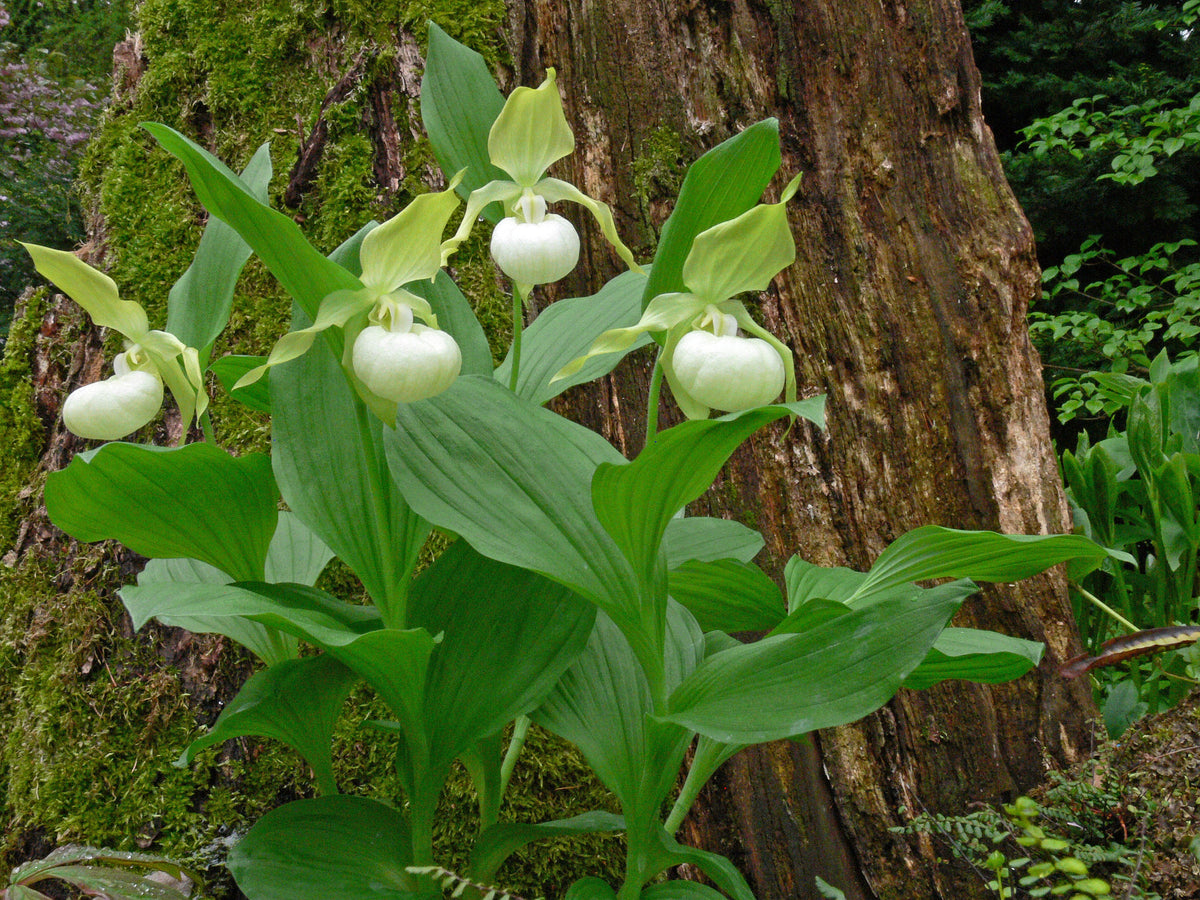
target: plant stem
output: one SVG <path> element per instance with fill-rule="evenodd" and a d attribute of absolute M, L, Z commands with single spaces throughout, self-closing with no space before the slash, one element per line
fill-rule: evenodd
<path fill-rule="evenodd" d="M 509 388 L 515 393 L 517 389 L 521 351 L 521 344 L 523 329 L 523 312 L 524 304 L 527 294 L 522 285 L 514 283 L 513 290 L 513 308 L 512 312 L 513 320 L 512 362 Z"/>
<path fill-rule="evenodd" d="M 703 777 L 697 777 L 697 768 L 694 764 L 689 769 L 685 782 L 664 824 L 666 831 L 672 835 L 676 833 L 697 798 L 707 779 Z"/>
<path fill-rule="evenodd" d="M 513 734 L 501 765 L 498 796 L 502 799 L 506 791 L 517 760 L 523 748 L 531 722 L 528 716 L 522 715 L 515 721 Z"/>
<path fill-rule="evenodd" d="M 206 410 L 202 415 L 200 421 L 204 436 L 205 441 L 209 443 L 216 444 L 215 437 L 210 415 Z"/>
<path fill-rule="evenodd" d="M 379 544 L 383 549 L 380 560 L 384 578 L 384 596 L 379 606 L 386 627 L 404 629 L 406 620 L 406 585 L 401 585 L 396 572 L 394 554 L 388 552 L 391 542 L 390 516 L 385 508 L 382 487 L 388 483 L 389 474 L 375 452 L 375 439 L 366 407 L 357 397 L 354 401 L 356 417 L 364 452 L 367 457 L 367 468 L 373 475 L 371 489 L 372 514 Z"/>
<path fill-rule="evenodd" d="M 1111 608 L 1098 598 L 1085 589 L 1076 584 L 1076 588 L 1083 597 L 1123 626 L 1130 634 L 1140 630 L 1137 626 Z"/>
<path fill-rule="evenodd" d="M 661 393 L 661 388 L 664 372 L 662 361 L 663 349 L 660 347 L 654 363 L 647 401 L 647 413 L 645 445 L 649 446 L 658 430 L 658 423 Z"/>

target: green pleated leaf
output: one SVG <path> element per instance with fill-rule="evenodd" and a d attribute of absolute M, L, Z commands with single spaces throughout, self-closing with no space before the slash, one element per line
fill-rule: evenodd
<path fill-rule="evenodd" d="M 367 413 L 345 379 L 339 363 L 322 340 L 302 357 L 275 369 L 271 377 L 272 408 L 272 457 L 280 490 L 290 509 L 356 574 L 389 623 L 402 621 L 401 594 L 429 530 L 428 525 L 412 512 L 387 473 L 382 441 L 384 425 Z"/>
<path fill-rule="evenodd" d="M 1132 558 L 1122 552 L 1105 549 L 1082 535 L 1007 535 L 983 531 L 963 531 L 934 526 L 925 526 L 904 534 L 881 553 L 852 597 L 846 601 L 856 606 L 868 602 L 875 595 L 902 584 L 936 578 L 967 578 L 987 582 L 1009 582 L 1024 579 L 1064 561 L 1080 558 L 1100 561 L 1108 557 L 1132 562 Z"/>
<path fill-rule="evenodd" d="M 756 566 L 733 559 L 719 559 L 707 562 L 691 561 L 671 570 L 669 577 L 669 594 L 693 614 L 704 631 L 738 632 L 743 631 L 766 631 L 776 627 L 786 614 L 782 595 L 775 583 Z"/>
<path fill-rule="evenodd" d="M 323 256 L 307 242 L 296 223 L 292 219 L 262 203 L 255 197 L 254 191 L 226 166 L 205 150 L 174 130 L 160 124 L 148 123 L 144 126 L 165 149 L 183 163 L 198 199 L 211 214 L 231 226 L 254 251 L 280 283 L 311 319 L 315 319 L 320 302 L 327 295 L 339 290 L 360 290 L 362 286 L 356 278 L 343 268 Z"/>
<path fill-rule="evenodd" d="M 145 875 L 129 870 L 144 869 L 164 873 L 178 882 L 188 878 L 194 883 L 201 882 L 198 873 L 155 854 L 103 849 L 85 846 L 69 845 L 54 850 L 44 857 L 21 865 L 12 871 L 8 888 L 10 900 L 43 900 L 44 894 L 22 886 L 35 883 L 47 878 L 60 878 L 84 889 L 109 891 L 113 900 L 140 898 L 144 900 L 185 900 L 185 895 L 173 887 L 147 880 Z"/>
<path fill-rule="evenodd" d="M 230 852 L 227 864 L 239 888 L 252 900 L 330 900 L 334 898 L 362 898 L 372 900 L 411 900 L 416 897 L 429 898 L 429 892 L 419 893 L 415 879 L 404 868 L 411 863 L 411 835 L 402 813 L 378 801 L 353 796 L 331 796 L 289 803 L 265 815 Z"/>
<path fill-rule="evenodd" d="M 239 388 L 234 387 L 250 371 L 263 365 L 267 360 L 267 356 L 227 355 L 212 362 L 209 369 L 217 378 L 225 390 L 236 400 L 251 409 L 270 414 L 270 372 L 266 370 L 261 377 L 252 384 Z"/>
<path fill-rule="evenodd" d="M 583 834 L 620 832 L 625 828 L 622 816 L 602 811 L 592 811 L 569 818 L 532 824 L 518 823 L 501 823 L 487 828 L 479 837 L 472 849 L 469 871 L 474 879 L 486 882 L 490 881 L 503 862 L 516 851 L 537 841 Z"/>
<path fill-rule="evenodd" d="M 722 559 L 735 559 L 748 564 L 764 546 L 764 539 L 760 533 L 736 521 L 711 517 L 697 516 L 672 518 L 668 523 L 664 536 L 664 547 L 669 568 L 674 568 L 693 560 L 705 562 Z"/>
<path fill-rule="evenodd" d="M 532 572 L 484 558 L 463 541 L 457 541 L 414 583 L 410 603 L 410 623 L 442 637 L 432 657 L 427 681 L 424 719 L 430 745 L 431 771 L 450 764 L 456 756 L 539 704 L 586 645 L 595 617 L 595 608 L 564 587 Z"/>
<path fill-rule="evenodd" d="M 287 661 L 256 673 L 247 681 L 234 699 L 228 703 L 209 733 L 190 744 L 178 761 L 177 765 L 186 766 L 200 750 L 236 737 L 255 736 L 280 740 L 296 750 L 311 767 L 322 793 L 335 795 L 338 791 L 332 767 L 332 735 L 346 698 L 357 679 L 352 672 L 327 653 L 317 656 Z"/>
<path fill-rule="evenodd" d="M 200 349 L 203 357 L 228 322 L 235 288 L 242 269 L 252 251 L 234 229 L 218 218 L 210 218 L 205 227 L 193 262 L 171 289 L 168 298 L 168 313 L 166 329 L 187 345 Z M 241 175 L 241 180 L 259 203 L 266 204 L 272 168 L 268 144 L 263 144 L 254 155 Z"/>
<path fill-rule="evenodd" d="M 615 900 L 616 895 L 612 887 L 600 879 L 593 877 L 587 877 L 573 882 L 563 900 Z"/>
<path fill-rule="evenodd" d="M 554 376 L 571 361 L 585 354 L 599 335 L 611 329 L 632 326 L 639 320 L 646 275 L 630 271 L 616 276 L 594 295 L 557 301 L 544 310 L 524 333 L 516 394 L 537 404 L 543 404 L 571 387 L 597 379 L 609 373 L 627 354 L 649 342 L 649 335 L 643 335 L 625 351 L 591 357 L 580 370 L 565 378 L 554 380 Z M 495 373 L 496 380 L 505 385 L 510 383 L 512 350 Z"/>
<path fill-rule="evenodd" d="M 764 425 L 790 415 L 799 415 L 822 426 L 824 397 L 819 397 L 797 403 L 762 407 L 709 420 L 688 421 L 658 434 L 632 463 L 599 465 L 592 482 L 592 497 L 597 516 L 639 574 L 653 571 L 667 525 L 680 509 L 706 491 L 729 456 L 749 435 Z"/>
<path fill-rule="evenodd" d="M 569 587 L 607 609 L 628 609 L 641 590 L 625 558 L 600 524 L 592 508 L 589 484 L 597 463 L 622 459 L 600 435 L 522 400 L 489 379 L 464 377 L 439 396 L 399 407 L 396 429 L 385 434 L 390 471 L 412 507 L 429 522 L 463 537 L 485 556 L 542 574 Z"/>
<path fill-rule="evenodd" d="M 904 686 L 911 689 L 924 689 L 945 680 L 958 679 L 990 684 L 1006 682 L 1024 675 L 1039 663 L 1044 651 L 1044 644 L 1016 638 L 993 632 L 966 628 L 946 628 L 938 638 L 926 658 L 904 681 Z"/>
<path fill-rule="evenodd" d="M 759 200 L 781 163 L 778 123 L 775 119 L 765 119 L 706 153 L 690 167 L 681 187 L 675 208 L 662 230 L 650 277 L 643 292 L 642 307 L 659 294 L 687 291 L 682 276 L 683 267 L 696 236 L 710 227 L 734 218 L 752 208 Z"/>
<path fill-rule="evenodd" d="M 278 493 L 267 456 L 258 453 L 236 458 L 210 444 L 194 444 L 168 450 L 124 443 L 109 443 L 89 456 L 78 455 L 66 469 L 48 475 L 44 497 L 51 520 L 61 529 L 82 542 L 117 539 L 136 552 L 149 557 L 187 557 L 202 560 L 243 581 L 263 578 L 265 557 L 276 526 Z"/>
<path fill-rule="evenodd" d="M 799 634 L 778 635 L 712 655 L 672 694 L 667 719 L 724 743 L 749 744 L 797 736 L 815 730 L 855 721 L 886 703 L 926 655 L 961 601 L 977 588 L 965 580 L 925 591 L 919 599 L 891 599 L 832 618 Z"/>
<path fill-rule="evenodd" d="M 159 883 L 140 873 L 101 866 L 83 865 L 60 865 L 52 871 L 51 877 L 70 884 L 91 897 L 102 897 L 106 900 L 187 900 L 188 895 L 172 886 Z M 46 895 L 23 886 L 18 886 L 1 895 L 12 900 L 46 900 Z"/>
<path fill-rule="evenodd" d="M 423 281 L 411 282 L 405 289 L 428 301 L 437 317 L 439 328 L 454 337 L 462 356 L 461 375 L 490 375 L 493 370 L 491 351 L 485 332 L 476 317 L 469 302 L 455 283 L 444 271 L 439 271 L 433 282 Z"/>
<path fill-rule="evenodd" d="M 334 555 L 330 548 L 305 525 L 298 516 L 289 511 L 280 513 L 277 527 L 269 548 L 265 564 L 265 581 L 273 583 L 294 583 L 310 586 L 314 585 Z"/>
<path fill-rule="evenodd" d="M 420 97 L 422 121 L 439 165 L 448 176 L 467 170 L 457 189 L 462 198 L 491 181 L 508 181 L 510 176 L 491 164 L 488 152 L 488 135 L 505 102 L 483 58 L 477 53 L 450 37 L 434 23 L 429 24 L 429 46 Z M 499 206 L 491 205 L 483 213 L 493 223 L 500 219 Z"/>
<path fill-rule="evenodd" d="M 619 798 L 625 819 L 633 827 L 656 819 L 661 803 L 675 782 L 690 733 L 677 726 L 649 719 L 654 706 L 648 684 L 627 640 L 607 616 L 600 614 L 584 654 L 576 661 L 532 718 L 537 723 L 575 744 L 604 784 Z M 693 617 L 675 603 L 668 617 L 666 652 L 668 689 L 686 679 L 702 658 L 705 640 Z"/>

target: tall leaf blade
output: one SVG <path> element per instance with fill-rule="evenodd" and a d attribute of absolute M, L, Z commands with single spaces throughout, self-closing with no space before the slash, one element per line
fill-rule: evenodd
<path fill-rule="evenodd" d="M 1101 561 L 1107 557 L 1126 558 L 1127 554 L 1106 549 L 1081 535 L 1008 535 L 982 531 L 963 531 L 934 526 L 925 526 L 904 534 L 881 553 L 852 597 L 846 601 L 854 605 L 861 605 L 876 596 L 902 584 L 936 578 L 967 578 L 987 582 L 1005 582 L 1023 579 L 1061 562 L 1079 558 Z"/>
<path fill-rule="evenodd" d="M 345 380 L 339 363 L 325 343 L 319 341 L 303 357 L 276 368 L 271 376 L 273 462 L 281 493 L 288 505 L 319 538 L 358 575 L 372 598 L 388 616 L 400 616 L 399 600 L 428 532 L 428 525 L 411 511 L 388 474 L 383 452 L 383 424 L 375 417 L 369 416 Z"/>
<path fill-rule="evenodd" d="M 168 313 L 166 329 L 187 345 L 201 350 L 204 355 L 228 322 L 235 288 L 242 269 L 252 250 L 230 225 L 217 218 L 210 218 L 205 227 L 193 262 L 172 288 L 168 296 Z M 241 175 L 242 181 L 260 203 L 266 204 L 268 187 L 272 172 L 269 144 L 262 144 Z"/>
<path fill-rule="evenodd" d="M 642 307 L 659 294 L 687 291 L 682 279 L 683 266 L 696 236 L 708 228 L 744 213 L 757 203 L 781 163 L 778 123 L 775 119 L 765 119 L 710 150 L 691 166 L 683 182 L 675 208 L 662 230 L 650 277 L 643 292 Z"/>
<path fill-rule="evenodd" d="M 652 572 L 667 526 L 679 509 L 705 492 L 732 452 L 753 432 L 764 425 L 789 415 L 799 415 L 822 425 L 824 400 L 823 396 L 797 403 L 762 407 L 709 420 L 688 421 L 658 434 L 633 463 L 599 465 L 592 482 L 592 497 L 596 515 L 639 573 Z"/>
<path fill-rule="evenodd" d="M 750 744 L 796 736 L 815 730 L 851 722 L 879 708 L 893 696 L 907 675 L 919 665 L 963 599 L 977 588 L 969 582 L 956 582 L 928 590 L 918 601 L 905 598 L 887 600 L 831 618 L 803 633 L 772 636 L 753 644 L 731 648 L 709 657 L 672 695 L 666 721 L 677 723 L 723 743 Z"/>
<path fill-rule="evenodd" d="M 735 559 L 748 564 L 764 546 L 764 539 L 760 533 L 736 521 L 710 517 L 696 516 L 675 518 L 668 523 L 664 536 L 664 547 L 669 568 L 675 568 L 691 560 L 704 562 L 722 559 Z"/>
<path fill-rule="evenodd" d="M 209 444 L 194 444 L 168 450 L 124 443 L 108 443 L 88 457 L 77 455 L 66 469 L 48 475 L 44 498 L 50 517 L 59 528 L 83 542 L 117 539 L 134 551 L 148 557 L 188 557 L 205 561 L 241 581 L 262 579 L 265 559 L 276 526 L 278 493 L 266 455 L 252 454 L 236 458 Z"/>
<path fill-rule="evenodd" d="M 1024 675 L 1039 663 L 1044 651 L 1043 644 L 987 631 L 959 628 L 946 628 L 938 638 L 925 660 L 905 679 L 904 686 L 911 689 L 924 689 L 945 680 L 958 679 L 990 684 L 1006 682 Z"/>
<path fill-rule="evenodd" d="M 184 164 L 197 197 L 210 213 L 230 225 L 252 249 L 311 319 L 315 319 L 320 302 L 325 296 L 338 290 L 361 290 L 360 282 L 342 267 L 327 259 L 308 243 L 293 220 L 259 201 L 241 179 L 208 152 L 174 130 L 160 124 L 148 123 L 144 126 L 165 149 Z"/>
<path fill-rule="evenodd" d="M 507 174 L 491 164 L 488 148 L 488 135 L 505 102 L 483 58 L 448 35 L 437 24 L 429 23 L 429 46 L 420 95 L 422 121 L 440 167 L 450 177 L 465 168 L 467 172 L 457 189 L 462 198 L 493 180 L 511 180 Z M 484 212 L 493 223 L 499 219 L 494 205 Z"/>
<path fill-rule="evenodd" d="M 560 300 L 547 307 L 524 333 L 516 394 L 541 405 L 571 387 L 591 381 L 609 373 L 627 354 L 649 342 L 650 338 L 644 334 L 624 352 L 591 357 L 577 373 L 555 381 L 554 376 L 571 361 L 586 354 L 597 337 L 607 330 L 635 325 L 641 314 L 641 298 L 646 280 L 645 274 L 629 271 L 617 276 L 592 296 Z M 502 384 L 509 384 L 512 361 L 512 349 L 494 376 Z"/>

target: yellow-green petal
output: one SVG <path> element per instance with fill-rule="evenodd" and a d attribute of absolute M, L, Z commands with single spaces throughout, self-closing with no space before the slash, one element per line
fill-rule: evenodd
<path fill-rule="evenodd" d="M 459 202 L 455 189 L 464 174 L 459 172 L 444 191 L 418 196 L 399 213 L 367 234 L 361 245 L 362 284 L 378 293 L 387 293 L 411 281 L 434 278 L 441 266 L 442 232 Z"/>
<path fill-rule="evenodd" d="M 696 237 L 682 270 L 682 277 L 689 290 L 706 297 L 712 302 L 719 303 L 742 292 L 766 290 L 775 275 L 795 260 L 794 241 L 787 220 L 786 205 L 799 187 L 800 175 L 786 186 L 779 203 L 761 204 L 733 219 L 711 227 Z"/>
<path fill-rule="evenodd" d="M 508 173 L 520 187 L 532 187 L 554 162 L 570 154 L 574 148 L 574 137 L 566 118 L 556 84 L 554 68 L 549 68 L 544 82 L 536 89 L 521 86 L 512 92 L 489 132 L 488 149 L 491 162 Z"/>
<path fill-rule="evenodd" d="M 441 265 L 445 265 L 449 258 L 469 235 L 471 230 L 486 206 L 493 202 L 507 203 L 520 195 L 523 189 L 513 182 L 492 181 L 471 193 L 461 223 L 455 234 L 441 245 Z"/>
<path fill-rule="evenodd" d="M 97 325 L 112 328 L 131 340 L 140 344 L 149 329 L 146 313 L 137 302 L 120 300 L 116 284 L 109 277 L 90 266 L 71 253 L 31 244 L 21 243 L 31 257 L 38 272 L 54 284 L 83 308 Z"/>
<path fill-rule="evenodd" d="M 636 262 L 631 251 L 619 238 L 611 210 L 607 205 L 591 198 L 569 183 L 558 179 L 546 178 L 538 182 L 533 188 L 534 192 L 541 195 L 548 203 L 563 200 L 573 201 L 589 210 L 600 226 L 605 237 L 617 252 L 620 257 L 632 271 L 643 273 L 642 269 Z"/>

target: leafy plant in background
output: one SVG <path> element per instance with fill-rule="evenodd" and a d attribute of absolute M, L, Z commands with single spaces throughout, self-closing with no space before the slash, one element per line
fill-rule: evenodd
<path fill-rule="evenodd" d="M 115 21 L 122 6 L 114 8 L 109 4 L 35 4 L 26 0 L 18 5 L 9 2 L 8 8 L 0 6 L 0 345 L 6 337 L 16 296 L 30 281 L 34 271 L 11 237 L 66 248 L 77 244 L 84 236 L 79 210 L 71 189 L 81 152 L 101 107 L 102 91 L 96 86 L 112 62 L 109 58 L 98 71 L 83 68 L 77 50 L 98 45 L 85 39 L 70 45 L 71 56 L 41 40 L 57 34 L 59 39 L 80 38 L 78 17 L 89 7 L 98 21 Z M 114 41 L 110 41 L 104 54 L 110 58 Z"/>
<path fill-rule="evenodd" d="M 85 896 L 113 900 L 185 900 L 192 895 L 192 886 L 198 882 L 197 874 L 170 861 L 151 854 L 105 850 L 88 847 L 67 846 L 54 851 L 43 859 L 25 863 L 12 871 L 6 887 L 0 889 L 0 900 L 50 900 L 51 896 L 34 887 L 49 882 L 61 882 L 76 888 Z"/>
<path fill-rule="evenodd" d="M 1109 436 L 1093 444 L 1083 435 L 1076 450 L 1062 453 L 1063 471 L 1078 530 L 1107 547 L 1128 553 L 1133 564 L 1111 557 L 1092 573 L 1075 573 L 1074 606 L 1085 648 L 1093 655 L 1114 635 L 1176 625 L 1197 624 L 1197 575 L 1200 533 L 1200 360 L 1194 355 L 1173 364 L 1164 352 L 1150 364 L 1149 381 L 1126 374 L 1095 374 L 1097 395 L 1124 420 L 1124 431 L 1110 425 Z M 1110 731 L 1120 732 L 1138 713 L 1155 711 L 1180 699 L 1196 681 L 1195 651 L 1189 648 L 1133 666 L 1129 682 L 1106 680 L 1103 705 Z"/>
<path fill-rule="evenodd" d="M 593 296 L 556 303 L 524 330 L 522 304 L 532 285 L 514 285 L 514 344 L 498 369 L 467 299 L 439 265 L 458 240 L 441 241 L 456 191 L 491 221 L 512 218 L 498 255 L 535 281 L 570 253 L 545 204 L 564 198 L 583 204 L 609 230 L 604 208 L 544 173 L 573 144 L 553 80 L 503 99 L 480 57 L 432 27 L 421 111 L 449 187 L 418 198 L 386 224 L 369 223 L 326 259 L 309 245 L 292 219 L 265 205 L 269 157 L 260 149 L 241 177 L 185 137 L 158 124 L 146 127 L 183 165 L 210 218 L 193 265 L 172 290 L 165 329 L 153 331 L 104 276 L 69 255 L 31 248 L 40 270 L 128 340 L 123 365 L 170 386 L 188 427 L 196 416 L 207 440 L 167 449 L 117 441 L 86 452 L 46 480 L 45 504 L 57 526 L 82 541 L 117 539 L 152 560 L 121 596 L 138 627 L 149 620 L 233 637 L 265 663 L 181 762 L 203 747 L 245 734 L 283 739 L 308 761 L 320 796 L 284 805 L 262 818 L 232 850 L 228 867 L 252 900 L 438 896 L 445 878 L 462 888 L 488 884 L 511 853 L 530 843 L 583 832 L 621 831 L 627 844 L 625 880 L 616 888 L 589 876 L 568 889 L 569 900 L 707 898 L 722 894 L 699 883 L 658 881 L 666 870 L 687 862 L 736 900 L 753 896 L 728 859 L 679 844 L 674 835 L 707 779 L 740 748 L 855 720 L 885 704 L 902 685 L 918 690 L 952 677 L 996 683 L 1023 675 L 1040 660 L 1041 645 L 980 630 L 944 627 L 979 581 L 1013 581 L 1070 558 L 1098 563 L 1110 553 L 1081 535 L 1011 536 L 927 527 L 899 538 L 863 573 L 790 560 L 785 595 L 753 562 L 763 538 L 735 521 L 683 515 L 737 447 L 761 427 L 798 418 L 823 425 L 823 398 L 795 401 L 794 374 L 755 382 L 753 392 L 680 404 L 693 419 L 659 432 L 655 424 L 662 378 L 691 395 L 705 366 L 680 365 L 682 337 L 704 331 L 686 358 L 751 376 L 788 358 L 777 341 L 738 333 L 762 331 L 733 297 L 764 286 L 794 255 L 784 204 L 758 203 L 781 163 L 777 124 L 762 121 L 704 156 L 690 168 L 648 274 L 632 267 Z M 621 815 L 598 811 L 547 823 L 503 821 L 503 798 L 531 719 L 575 744 L 620 804 Z M 541 407 L 565 389 L 608 373 L 632 348 L 658 342 L 646 448 L 629 462 L 602 437 Z M 358 682 L 367 682 L 394 716 L 370 727 L 394 748 L 403 795 L 393 803 L 338 793 L 330 740 L 345 697 Z M 269 357 L 208 359 L 229 314 L 237 272 L 253 250 L 294 299 L 294 323 Z M 478 793 L 480 830 L 465 873 L 437 871 L 431 830 L 439 796 L 454 761 L 464 764 Z M 220 448 L 194 373 L 212 370 L 237 399 L 271 414 L 272 453 L 234 457 Z M 355 606 L 312 586 L 334 555 L 359 576 L 370 601 Z M 110 421 L 123 415 L 126 372 L 120 371 L 80 401 Z M 436 561 L 418 573 L 419 553 L 434 528 L 455 539 Z M 375 379 L 380 366 L 417 385 L 418 398 Z M 671 800 L 686 750 L 696 750 L 679 795 Z M 131 431 L 147 421 L 141 408 L 120 423 Z M 429 355 L 410 339 L 441 334 Z M 765 632 L 762 639 L 742 644 L 733 632 Z M 525 245 L 514 237 L 518 226 L 535 226 Z M 914 582 L 954 578 L 929 589 Z"/>

